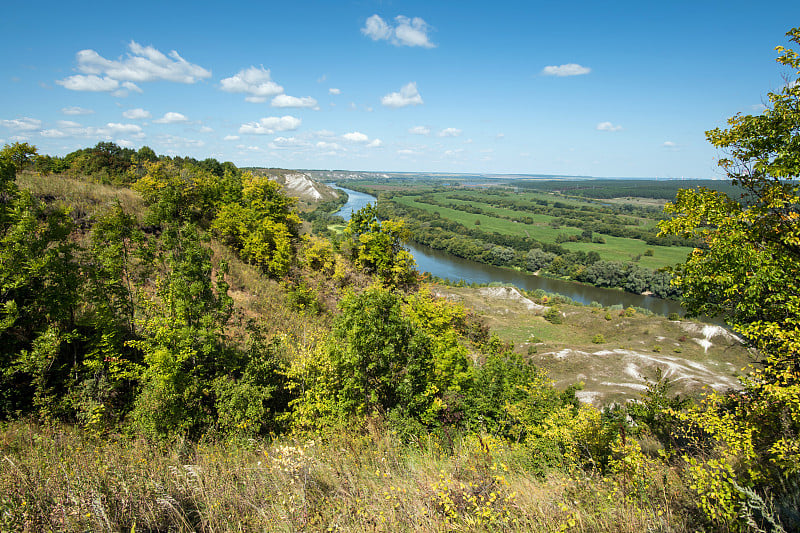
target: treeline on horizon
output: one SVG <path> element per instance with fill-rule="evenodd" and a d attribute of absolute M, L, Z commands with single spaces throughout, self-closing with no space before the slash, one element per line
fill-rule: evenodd
<path fill-rule="evenodd" d="M 574 196 L 594 199 L 635 198 L 646 198 L 671 201 L 675 198 L 679 190 L 703 187 L 721 192 L 733 198 L 741 198 L 746 194 L 746 190 L 727 179 L 722 180 L 702 179 L 633 179 L 618 178 L 614 179 L 556 180 L 530 180 L 520 179 L 509 182 L 510 185 L 524 189 L 535 190 L 547 192 L 558 192 L 566 196 Z M 642 187 L 645 182 L 647 187 Z"/>

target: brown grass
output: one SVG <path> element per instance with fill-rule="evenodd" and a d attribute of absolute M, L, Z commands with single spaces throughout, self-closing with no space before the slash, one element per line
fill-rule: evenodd
<path fill-rule="evenodd" d="M 110 186 L 92 182 L 87 179 L 74 179 L 61 174 L 41 175 L 34 172 L 25 171 L 17 175 L 17 185 L 22 189 L 27 189 L 35 196 L 49 202 L 60 203 L 71 208 L 76 218 L 90 217 L 118 200 L 125 212 L 140 217 L 145 213 L 146 209 L 141 196 L 136 192 L 127 188 Z"/>
<path fill-rule="evenodd" d="M 414 531 L 594 531 L 625 532 L 690 530 L 680 509 L 682 495 L 669 493 L 643 501 L 630 498 L 617 480 L 582 474 L 572 477 L 556 472 L 540 479 L 520 467 L 520 451 L 508 445 L 492 447 L 472 437 L 456 440 L 452 453 L 447 453 L 434 438 L 405 447 L 377 429 L 367 433 L 332 435 L 324 442 L 309 440 L 202 442 L 196 445 L 181 441 L 161 446 L 133 440 L 99 440 L 68 426 L 42 427 L 20 421 L 0 431 L 0 496 L 0 529 L 20 531 Z"/>

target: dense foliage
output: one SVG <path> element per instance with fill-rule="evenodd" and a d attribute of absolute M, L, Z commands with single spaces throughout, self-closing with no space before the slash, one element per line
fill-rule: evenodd
<path fill-rule="evenodd" d="M 756 349 L 760 359 L 744 382 L 744 392 L 733 396 L 710 395 L 701 407 L 681 414 L 688 436 L 704 453 L 687 453 L 688 473 L 702 502 L 701 507 L 717 525 L 730 525 L 749 515 L 760 493 L 772 492 L 776 513 L 788 524 L 799 527 L 798 505 L 800 481 L 800 230 L 800 184 L 800 57 L 793 51 L 779 46 L 778 62 L 792 70 L 790 81 L 777 93 L 769 93 L 769 106 L 761 115 L 737 115 L 729 120 L 727 129 L 717 128 L 706 133 L 711 143 L 727 153 L 719 162 L 733 182 L 747 192 L 746 202 L 709 189 L 683 190 L 667 209 L 678 216 L 662 224 L 663 232 L 694 235 L 703 239 L 706 247 L 696 249 L 677 271 L 676 282 L 683 288 L 687 305 L 691 311 L 720 315 Z M 787 33 L 792 41 L 800 45 L 800 27 Z"/>
<path fill-rule="evenodd" d="M 738 199 L 707 189 L 679 192 L 660 228 L 666 234 L 692 237 L 699 245 L 674 274 L 690 311 L 721 314 L 752 347 L 758 360 L 737 391 L 707 394 L 698 404 L 669 395 L 670 383 L 658 376 L 635 402 L 598 409 L 576 401 L 577 384 L 559 392 L 543 370 L 495 336 L 462 305 L 438 298 L 418 278 L 411 256 L 401 248 L 410 228 L 390 216 L 402 209 L 398 202 L 359 210 L 336 241 L 302 234 L 294 203 L 275 182 L 214 161 L 159 157 L 146 147 L 136 152 L 105 143 L 60 159 L 37 155 L 36 147 L 18 143 L 0 150 L 0 418 L 3 422 L 0 526 L 5 529 L 205 530 L 278 526 L 301 530 L 355 527 L 366 530 L 415 527 L 424 519 L 431 530 L 529 530 L 787 531 L 800 529 L 800 196 L 800 56 L 781 47 L 779 59 L 796 77 L 771 98 L 763 115 L 732 117 L 727 128 L 708 131 L 709 141 L 730 154 L 719 162 L 748 197 Z M 436 240 L 501 263 L 557 272 L 605 286 L 628 286 L 636 292 L 668 281 L 637 267 L 602 260 L 599 256 L 470 228 L 458 242 L 451 236 L 467 228 L 418 212 L 408 226 L 426 229 Z M 88 212 L 17 186 L 19 172 L 52 172 L 57 168 L 98 181 L 133 184 L 147 212 L 124 207 L 119 197 Z M 530 504 L 530 493 L 557 490 L 557 506 Z M 23 418 L 50 426 L 35 436 L 19 429 Z M 542 322 L 553 328 L 564 316 L 551 305 Z M 244 487 L 257 487 L 244 502 L 230 496 Z M 173 450 L 171 460 L 157 454 L 158 443 Z M 273 444 L 268 438 L 295 439 L 291 445 Z M 411 483 L 403 475 L 428 469 Z M 800 28 L 788 36 L 800 45 Z"/>

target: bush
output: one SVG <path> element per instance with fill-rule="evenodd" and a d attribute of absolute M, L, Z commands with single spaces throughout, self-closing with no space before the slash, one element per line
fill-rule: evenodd
<path fill-rule="evenodd" d="M 606 341 L 603 335 L 601 334 L 597 334 L 595 335 L 594 335 L 591 341 L 592 343 L 597 344 L 604 344 Z"/>
<path fill-rule="evenodd" d="M 546 320 L 553 324 L 561 324 L 563 321 L 562 316 L 557 307 L 551 307 L 544 315 L 545 320 Z"/>

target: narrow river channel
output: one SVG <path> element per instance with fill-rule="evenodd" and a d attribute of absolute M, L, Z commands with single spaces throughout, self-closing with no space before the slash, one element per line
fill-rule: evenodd
<path fill-rule="evenodd" d="M 617 290 L 605 289 L 570 281 L 556 280 L 460 258 L 447 253 L 422 245 L 415 244 L 406 246 L 413 255 L 420 271 L 428 272 L 434 276 L 456 282 L 462 280 L 468 283 L 487 283 L 498 282 L 512 285 L 529 291 L 540 289 L 548 292 L 562 294 L 585 305 L 595 301 L 605 307 L 617 305 L 642 307 L 663 316 L 673 312 L 683 314 L 683 310 L 677 301 L 639 295 Z M 346 221 L 350 219 L 352 212 L 360 209 L 369 203 L 373 203 L 378 200 L 371 195 L 328 184 L 349 194 L 348 202 L 335 214 L 343 217 Z"/>

